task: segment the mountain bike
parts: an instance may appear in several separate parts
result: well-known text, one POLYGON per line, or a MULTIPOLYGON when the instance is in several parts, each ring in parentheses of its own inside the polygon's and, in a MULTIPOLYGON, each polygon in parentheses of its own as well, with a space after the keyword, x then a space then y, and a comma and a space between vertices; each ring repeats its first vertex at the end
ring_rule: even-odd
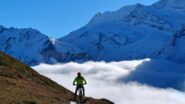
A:
POLYGON ((83 91, 83 88, 79 88, 78 91, 79 98, 80 102, 79 100, 80 104, 82 104, 84 103, 83 91))
MULTIPOLYGON (((77 91, 77 99, 79 99, 75 102, 78 104, 85 104, 85 100, 83 94, 83 88, 81 86, 77 91)), ((76 84, 75 86, 77 86, 76 84)))

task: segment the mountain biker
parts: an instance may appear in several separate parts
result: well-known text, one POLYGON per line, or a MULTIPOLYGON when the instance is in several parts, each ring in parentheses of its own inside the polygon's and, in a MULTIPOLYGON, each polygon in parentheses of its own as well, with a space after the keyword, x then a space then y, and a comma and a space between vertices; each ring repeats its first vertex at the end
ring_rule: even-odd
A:
POLYGON ((83 90, 83 96, 85 96, 85 90, 83 85, 87 84, 86 80, 85 79, 81 74, 79 71, 77 74, 77 77, 74 79, 73 84, 74 85, 76 85, 75 95, 74 96, 74 100, 76 100, 77 92, 79 88, 82 88, 83 90))

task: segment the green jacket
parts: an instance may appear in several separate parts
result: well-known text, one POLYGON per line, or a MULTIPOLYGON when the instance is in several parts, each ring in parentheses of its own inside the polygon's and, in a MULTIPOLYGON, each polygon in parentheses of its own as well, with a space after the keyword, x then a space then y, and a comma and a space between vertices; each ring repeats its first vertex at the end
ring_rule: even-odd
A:
POLYGON ((84 77, 80 76, 81 77, 78 76, 74 79, 73 84, 77 83, 75 84, 79 85, 83 85, 87 83, 84 77))

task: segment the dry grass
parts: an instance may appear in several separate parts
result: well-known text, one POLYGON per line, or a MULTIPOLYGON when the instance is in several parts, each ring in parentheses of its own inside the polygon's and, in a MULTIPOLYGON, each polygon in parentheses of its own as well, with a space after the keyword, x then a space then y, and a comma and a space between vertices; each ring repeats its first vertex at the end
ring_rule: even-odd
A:
POLYGON ((6 67, 2 67, 1 65, 0 69, 1 73, 0 79, 0 98, 1 104, 41 104, 69 104, 70 98, 72 95, 72 93, 67 90, 63 88, 57 88, 41 83, 39 83, 23 76, 16 72, 12 71, 9 71, 13 69, 11 69, 6 67), (4 71, 2 72, 2 69, 4 71), (13 72, 15 73, 12 73, 13 72), (15 103, 12 103, 13 102, 15 103))
MULTIPOLYGON (((51 80, 50 79, 38 74, 38 73, 29 67, 25 65, 11 57, 0 52, 0 104, 70 104, 70 101, 73 95, 74 94, 70 91, 59 85, 51 80)), ((111 104, 111 102, 104 100, 97 100, 90 98, 85 98, 87 99, 87 103, 85 104, 111 104)))

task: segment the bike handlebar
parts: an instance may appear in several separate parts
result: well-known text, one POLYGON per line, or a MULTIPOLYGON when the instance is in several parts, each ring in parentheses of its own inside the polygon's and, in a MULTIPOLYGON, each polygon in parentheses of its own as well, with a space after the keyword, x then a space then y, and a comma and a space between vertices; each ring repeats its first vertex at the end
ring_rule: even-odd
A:
MULTIPOLYGON (((77 86, 77 84, 72 84, 75 86, 77 86)), ((83 84, 83 85, 87 85, 85 84, 87 83, 83 84)))

